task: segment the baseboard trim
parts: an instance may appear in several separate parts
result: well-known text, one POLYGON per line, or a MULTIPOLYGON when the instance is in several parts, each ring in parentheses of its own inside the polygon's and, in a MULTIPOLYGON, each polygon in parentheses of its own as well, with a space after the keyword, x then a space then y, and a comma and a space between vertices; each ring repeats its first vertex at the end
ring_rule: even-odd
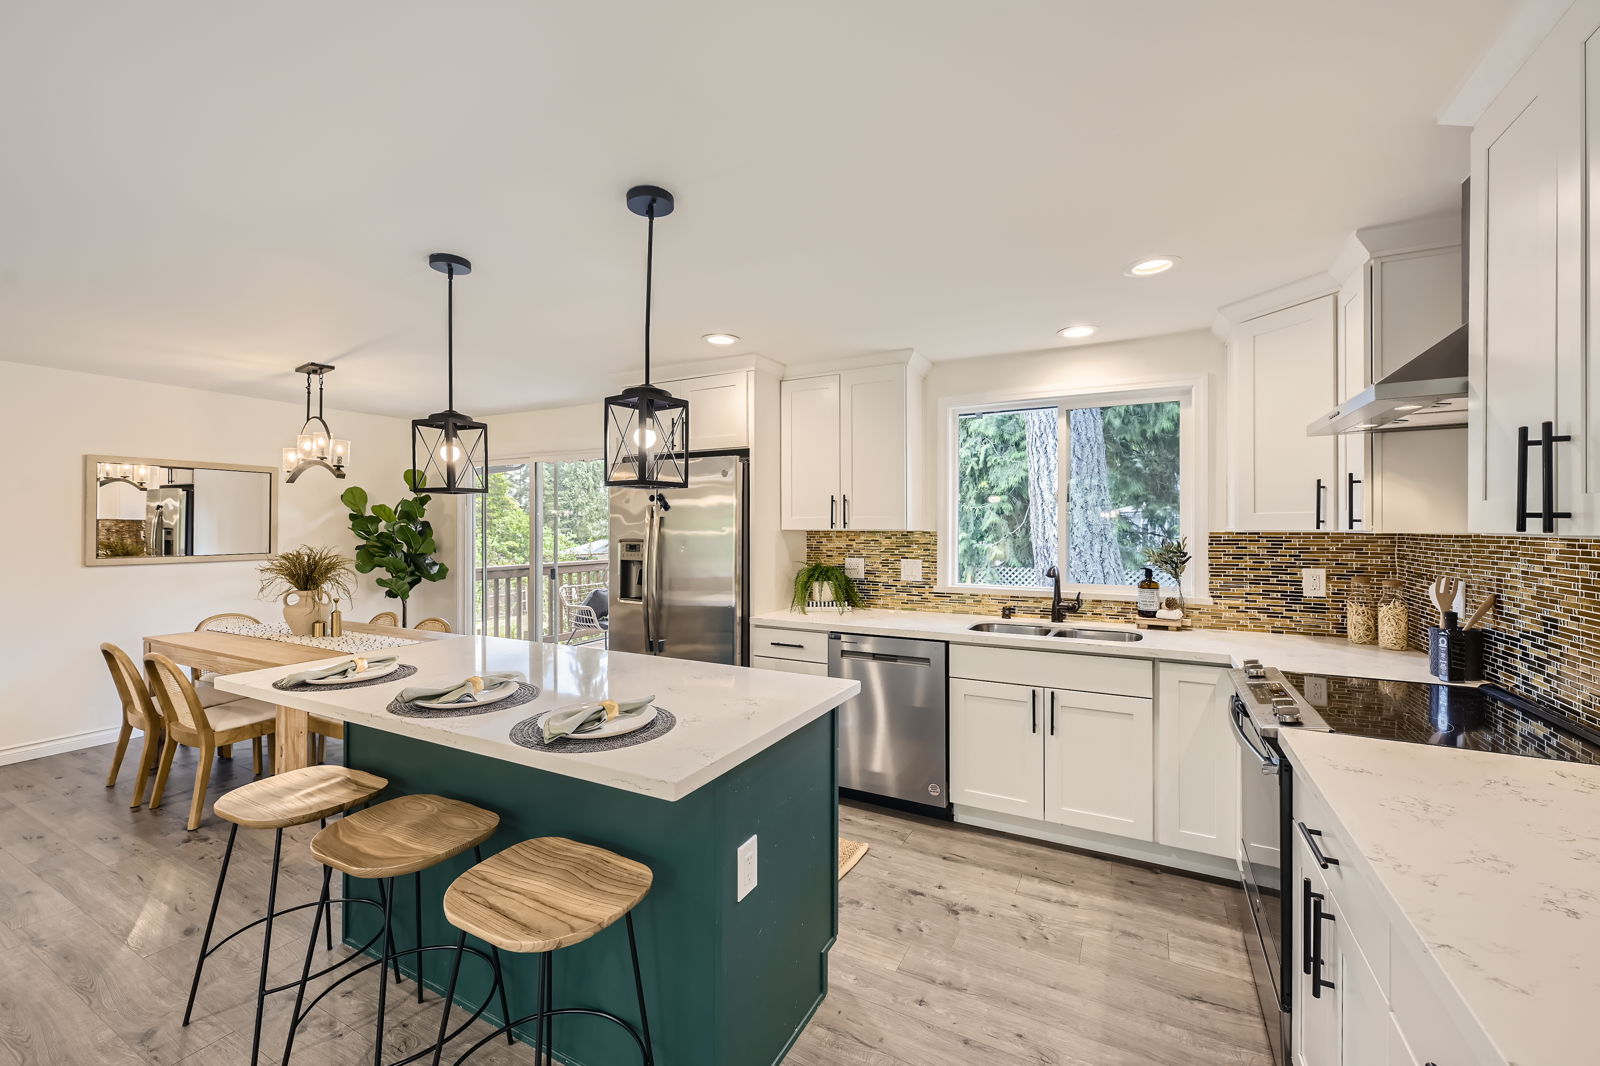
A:
POLYGON ((120 732, 120 727, 114 727, 0 748, 0 766, 14 764, 100 745, 114 741, 120 732))
POLYGON ((1221 880, 1231 883, 1238 879, 1238 865, 1234 860, 1154 843, 1127 839, 954 804, 954 818, 957 823, 1023 837, 1041 840, 1085 851, 1221 880))

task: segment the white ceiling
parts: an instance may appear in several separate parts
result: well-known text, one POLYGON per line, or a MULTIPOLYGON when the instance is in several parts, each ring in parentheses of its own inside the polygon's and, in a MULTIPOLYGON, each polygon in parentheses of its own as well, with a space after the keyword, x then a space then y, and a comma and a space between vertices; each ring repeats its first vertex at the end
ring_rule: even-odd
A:
POLYGON ((749 349, 790 364, 908 346, 935 360, 1055 347, 1054 330, 1078 320, 1101 325, 1100 341, 1207 326, 1218 306, 1325 268, 1350 230, 1452 207, 1466 166, 1466 130, 1436 126, 1433 116, 1491 39, 1512 0, 1346 0, 1336 5, 1260 0, 880 0, 429 3, 283 0, 270 4, 81 2, 10 4, 0 19, 0 204, 0 358, 292 400, 302 385, 290 369, 306 359, 333 362, 332 405, 411 416, 443 407, 443 279, 424 265, 431 250, 464 253, 478 269, 458 285, 458 407, 475 415, 596 398, 639 361, 644 224, 622 204, 629 184, 656 181, 678 195, 678 212, 657 225, 657 360, 671 361, 749 349), (1123 267, 1153 251, 1181 255, 1181 267, 1156 279, 1126 279, 1123 267), (736 349, 711 349, 698 337, 716 329, 742 336, 736 349))

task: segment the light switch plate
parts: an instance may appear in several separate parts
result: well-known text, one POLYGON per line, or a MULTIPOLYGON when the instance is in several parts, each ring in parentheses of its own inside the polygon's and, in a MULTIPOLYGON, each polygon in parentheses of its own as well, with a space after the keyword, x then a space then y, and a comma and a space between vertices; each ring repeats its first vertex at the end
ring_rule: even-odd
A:
POLYGON ((921 582, 923 578, 923 565, 920 559, 902 559, 900 565, 900 581, 905 582, 921 582))
POLYGON ((758 840, 754 835, 738 847, 737 858, 737 884, 736 901, 743 901, 757 886, 757 869, 758 863, 757 854, 758 840))
POLYGON ((1323 598, 1327 596, 1327 571, 1323 568, 1306 568, 1301 570, 1302 576, 1302 595, 1306 598, 1323 598))
POLYGON ((846 575, 854 579, 864 579, 864 558, 860 557, 846 557, 844 561, 844 568, 846 575))

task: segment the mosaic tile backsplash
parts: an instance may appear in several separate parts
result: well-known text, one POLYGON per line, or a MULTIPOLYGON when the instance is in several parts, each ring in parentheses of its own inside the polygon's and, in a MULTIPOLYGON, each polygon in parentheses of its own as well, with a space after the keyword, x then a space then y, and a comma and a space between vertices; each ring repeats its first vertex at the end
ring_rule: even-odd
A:
MULTIPOLYGON (((1486 622, 1485 678, 1600 729, 1600 538, 1405 534, 1220 532, 1209 536, 1210 604, 1189 606, 1188 613, 1197 627, 1342 636, 1344 604, 1355 577, 1401 579, 1410 610, 1411 644, 1424 649, 1427 628, 1436 618, 1426 590, 1432 579, 1448 573, 1467 581, 1469 611, 1492 591, 1500 602, 1486 622), (1329 596, 1318 600, 1301 597, 1300 569, 1319 566, 1328 569, 1329 596)), ((991 614, 1010 604, 1023 616, 1042 616, 1049 604, 1038 597, 937 592, 937 534, 926 531, 887 532, 817 531, 806 534, 809 560, 841 563, 846 555, 864 558, 866 578, 858 583, 869 607, 991 614), (923 582, 900 582, 900 560, 917 559, 923 563, 923 582)), ((1131 623, 1135 607, 1128 601, 1086 600, 1081 618, 1131 623)))

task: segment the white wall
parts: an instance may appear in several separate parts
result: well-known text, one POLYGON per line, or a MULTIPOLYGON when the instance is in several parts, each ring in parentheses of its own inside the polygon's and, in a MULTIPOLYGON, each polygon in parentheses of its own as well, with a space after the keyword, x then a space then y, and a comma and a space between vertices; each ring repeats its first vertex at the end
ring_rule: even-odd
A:
MULTIPOLYGON (((203 562, 110 567, 83 566, 83 455, 101 454, 274 466, 303 418, 299 402, 280 403, 0 361, 0 421, 14 440, 33 442, 24 480, 12 479, 3 545, 7 564, 7 609, 0 617, 0 645, 7 651, 0 669, 0 764, 99 742, 120 722, 115 693, 97 649, 101 641, 115 642, 138 659, 143 636, 189 630, 204 616, 232 609, 271 619, 277 608, 256 598, 255 562, 203 562)), ((409 463, 409 424, 403 419, 331 412, 328 420, 353 442, 353 466, 344 482, 318 471, 280 489, 279 548, 321 543, 354 552, 339 492, 356 484, 389 503, 405 493, 399 474, 409 463)), ((455 620, 454 576, 444 582, 422 585, 412 597, 412 619, 435 613, 455 620)), ((429 509, 441 539, 441 558, 454 566, 455 502, 437 495, 429 509)), ((350 617, 362 620, 392 603, 364 576, 350 617)))
POLYGON ((1206 378, 1208 448, 1204 472, 1209 514, 1196 516, 1201 542, 1208 531, 1220 528, 1225 515, 1225 347, 1210 331, 1198 330, 1119 342, 1071 346, 1053 350, 948 361, 933 364, 925 380, 924 444, 929 461, 924 464, 926 481, 918 529, 938 530, 938 510, 943 504, 950 459, 940 447, 941 405, 947 402, 1020 396, 1047 390, 1069 393, 1206 378))

